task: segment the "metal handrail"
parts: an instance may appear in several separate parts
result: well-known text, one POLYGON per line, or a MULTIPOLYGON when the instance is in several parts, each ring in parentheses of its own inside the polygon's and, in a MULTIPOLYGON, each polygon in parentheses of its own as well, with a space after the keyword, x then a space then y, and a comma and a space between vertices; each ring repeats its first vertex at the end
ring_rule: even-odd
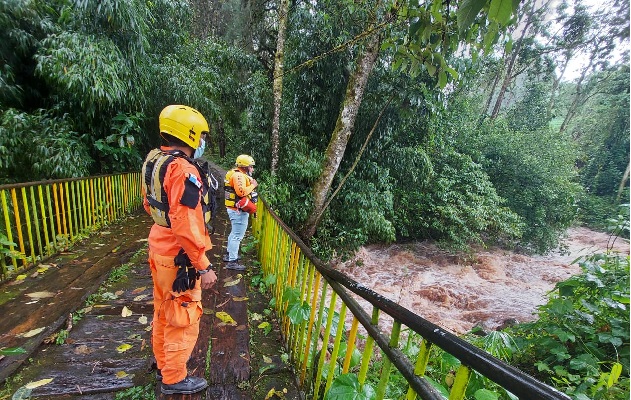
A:
MULTIPOLYGON (((467 384, 472 370, 476 371, 518 397, 525 399, 568 400, 569 396, 504 362, 357 282, 343 273, 330 267, 317 258, 296 234, 271 210, 261 201, 257 217, 253 222, 253 231, 258 241, 259 259, 265 274, 277 274, 277 282, 271 293, 279 300, 285 287, 292 287, 300 290, 302 303, 311 305, 310 319, 294 327, 285 314, 287 305, 278 300, 276 312, 284 327, 282 331, 290 349, 303 346, 304 352, 293 351, 289 354, 302 372, 299 377, 301 384, 311 387, 315 398, 319 394, 321 381, 317 377, 310 380, 307 376, 320 375, 324 363, 308 356, 328 351, 332 335, 328 320, 323 339, 309 340, 320 335, 323 321, 322 312, 329 298, 338 297, 342 300, 340 315, 341 332, 345 330, 342 312, 348 308, 353 315, 353 326, 347 337, 356 336, 353 332, 358 321, 369 335, 367 342, 376 343, 388 359, 406 379, 410 388, 406 398, 439 399, 445 398, 424 377, 424 371, 428 364, 429 346, 436 346, 460 360, 461 366, 457 373, 448 399, 464 399, 467 384), (415 364, 397 348, 400 326, 405 326, 422 337, 424 349, 415 364), (385 313, 394 319, 393 331, 389 338, 377 328, 379 311, 385 313), (354 300, 349 291, 373 305, 373 318, 354 300), (317 323, 315 319, 315 307, 320 304, 317 323), (335 293, 329 297, 326 291, 328 285, 335 293), (324 278, 326 284, 319 288, 320 276, 324 278)), ((378 398, 383 398, 388 373, 379 381, 378 398)), ((340 341, 339 332, 333 340, 334 346, 330 356, 337 355, 335 347, 340 341)), ((329 301, 329 310, 336 308, 336 298, 329 301)), ((323 392, 330 388, 330 375, 323 392)), ((360 383, 365 383, 360 374, 360 383)))
POLYGON ((0 237, 4 236, 10 245, 0 244, 0 249, 4 250, 0 256, 0 281, 3 281, 62 249, 66 248, 86 234, 117 219, 140 206, 142 201, 140 187, 140 172, 118 174, 0 185, 0 237))

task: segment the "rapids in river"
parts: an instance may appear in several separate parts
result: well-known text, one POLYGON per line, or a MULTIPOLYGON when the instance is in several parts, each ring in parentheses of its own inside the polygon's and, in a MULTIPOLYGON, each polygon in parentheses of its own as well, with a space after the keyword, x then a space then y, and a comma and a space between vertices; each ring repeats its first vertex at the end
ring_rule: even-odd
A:
MULTIPOLYGON (((455 334, 463 334, 478 326, 486 330, 498 329, 507 323, 533 321, 536 317, 537 307, 547 302, 547 294, 554 288, 555 284, 581 272, 578 263, 572 264, 575 259, 589 254, 606 251, 611 241, 610 235, 583 228, 573 228, 568 231, 564 251, 557 251, 547 255, 529 256, 495 248, 482 249, 469 253, 453 253, 439 248, 431 241, 388 245, 372 245, 360 248, 351 260, 337 264, 337 268, 372 290, 398 303, 429 321, 455 334)), ((612 250, 629 255, 629 242, 617 237, 612 250)), ((371 306, 364 301, 365 310, 371 310, 371 306)))

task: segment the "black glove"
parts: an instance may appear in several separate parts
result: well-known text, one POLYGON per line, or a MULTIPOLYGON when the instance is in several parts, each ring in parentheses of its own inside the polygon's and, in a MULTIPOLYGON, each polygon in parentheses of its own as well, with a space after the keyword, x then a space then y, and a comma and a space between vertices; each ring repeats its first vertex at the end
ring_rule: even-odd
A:
POLYGON ((178 293, 183 292, 189 289, 189 278, 186 267, 178 267, 177 274, 172 286, 173 291, 178 293))
POLYGON ((189 268, 188 269, 188 284, 189 289, 193 289, 195 288, 196 280, 200 279, 201 276, 197 270, 193 267, 189 268))
MULTIPOLYGON (((189 258, 186 254, 182 248, 174 260, 174 264, 178 267, 177 274, 172 286, 173 291, 179 293, 188 290, 190 287, 189 276, 188 271, 188 267, 192 265, 189 258)), ((193 282, 193 288, 194 286, 194 280, 193 282)))

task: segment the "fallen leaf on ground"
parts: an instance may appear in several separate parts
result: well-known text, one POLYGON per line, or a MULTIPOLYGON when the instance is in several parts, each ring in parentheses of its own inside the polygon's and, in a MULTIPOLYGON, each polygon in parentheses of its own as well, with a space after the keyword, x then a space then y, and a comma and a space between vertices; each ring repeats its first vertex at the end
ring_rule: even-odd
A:
POLYGON ((43 379, 35 382, 31 382, 24 386, 27 389, 33 389, 42 386, 46 385, 54 380, 52 379, 54 378, 46 378, 48 379, 43 379))
POLYGON ((147 316, 146 316, 142 315, 144 316, 139 317, 138 322, 144 325, 146 325, 148 322, 147 316))
POLYGON ((134 346, 127 344, 122 344, 115 349, 120 353, 124 352, 132 348, 134 346))
POLYGON ((235 326, 237 325, 236 321, 232 318, 230 314, 229 314, 225 312, 221 311, 215 313, 216 317, 220 319, 223 323, 235 326))
POLYGON ((137 294, 144 291, 146 288, 146 286, 141 287, 137 288, 132 291, 132 294, 137 294))
POLYGON ((43 328, 37 328, 29 331, 25 333, 16 335, 16 336, 21 337, 27 338, 32 337, 37 335, 46 329, 46 327, 41 327, 43 328))
POLYGON ((48 336, 43 339, 43 343, 48 344, 53 344, 55 343, 59 333, 57 332, 48 336))
POLYGON ((285 394, 287 393, 287 389, 285 388, 281 391, 277 391, 275 388, 271 388, 267 394, 265 398, 265 400, 269 400, 275 397, 282 399, 285 399, 285 394))
POLYGON ((241 281, 241 278, 238 278, 234 280, 229 282, 224 283, 224 285, 222 286, 226 287, 233 286, 237 284, 241 281))
POLYGON ((23 354, 26 353, 26 350, 20 347, 13 347, 11 348, 4 348, 0 349, 0 356, 9 355, 23 354))
POLYGON ((82 354, 84 355, 89 354, 93 352, 92 348, 91 350, 87 345, 78 345, 74 350, 75 354, 82 354))
POLYGON ((246 301, 250 298, 246 297, 233 297, 233 301, 237 302, 246 301))
POLYGON ((57 294, 51 292, 45 291, 42 291, 38 292, 28 293, 25 295, 33 299, 39 299, 44 298, 53 297, 57 294))
POLYGON ((89 307, 86 307, 80 310, 79 312, 85 314, 91 311, 93 307, 91 306, 87 306, 89 307))
POLYGON ((132 300, 137 302, 142 300, 148 297, 147 293, 142 295, 137 296, 132 300))
POLYGON ((120 378, 124 378, 128 376, 130 376, 124 371, 119 371, 116 374, 115 373, 116 377, 120 379, 120 378))
POLYGON ((121 313, 122 317, 128 317, 132 315, 134 313, 130 310, 125 306, 124 306, 121 313))
POLYGON ((228 276, 224 278, 223 279, 224 282, 226 282, 230 281, 234 279, 240 279, 244 276, 240 273, 233 276, 228 276))
POLYGON ((18 275, 15 279, 18 281, 26 279, 27 275, 25 274, 20 274, 22 275, 18 275))

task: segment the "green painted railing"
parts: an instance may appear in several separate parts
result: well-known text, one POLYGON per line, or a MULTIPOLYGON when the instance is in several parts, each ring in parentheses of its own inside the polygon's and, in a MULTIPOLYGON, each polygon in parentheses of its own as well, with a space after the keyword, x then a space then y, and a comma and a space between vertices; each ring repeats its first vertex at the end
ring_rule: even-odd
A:
POLYGON ((0 185, 0 280, 5 280, 43 259, 68 246, 85 235, 117 219, 140 206, 142 202, 140 187, 140 172, 114 175, 24 183, 9 185, 0 185))
POLYGON ((397 389, 405 399, 439 399, 464 400, 471 373, 480 373, 519 399, 569 400, 568 396, 524 373, 365 287, 342 273, 329 267, 316 258, 305 244, 270 210, 260 201, 257 215, 252 224, 258 247, 258 256, 266 281, 274 282, 269 288, 275 300, 275 311, 280 322, 282 335, 301 386, 309 399, 326 398, 336 375, 351 374, 353 379, 345 381, 356 383, 360 392, 369 382, 377 400, 385 398, 389 382, 396 369, 405 379, 405 387, 397 389), (431 363, 431 349, 434 345, 458 359, 461 365, 442 380, 451 380, 449 393, 442 393, 431 384, 425 373, 431 363), (409 349, 413 341, 418 351, 411 357, 409 349), (379 329, 385 322, 392 323, 387 329, 379 329), (361 304, 373 307, 368 312, 361 304), (402 331, 408 337, 401 339, 402 331))

